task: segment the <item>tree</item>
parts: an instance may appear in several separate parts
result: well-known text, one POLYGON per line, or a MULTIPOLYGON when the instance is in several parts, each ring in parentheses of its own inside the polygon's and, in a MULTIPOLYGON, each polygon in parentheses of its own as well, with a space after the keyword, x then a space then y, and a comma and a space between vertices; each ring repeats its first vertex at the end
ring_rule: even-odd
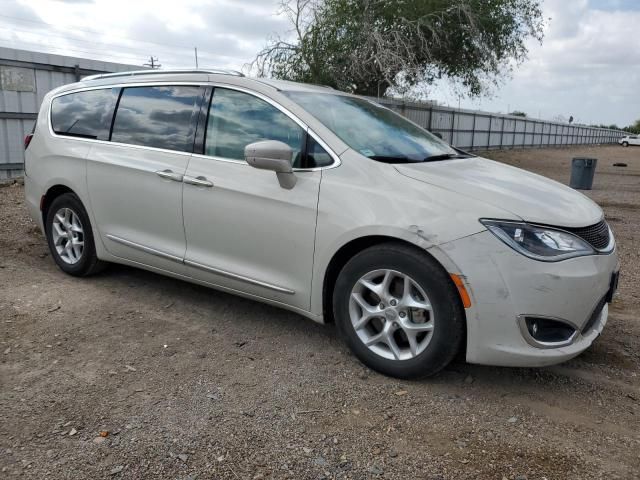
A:
POLYGON ((528 53, 526 42, 530 37, 542 42, 544 21, 538 0, 283 0, 282 9, 293 25, 293 41, 276 37, 258 54, 252 65, 256 67, 259 75, 304 82, 321 84, 356 93, 373 95, 384 94, 389 88, 404 89, 446 77, 457 83, 471 95, 479 95, 525 59, 528 53))
POLYGON ((516 110, 508 114, 512 116, 523 117, 527 117, 527 115, 525 112, 516 110))
POLYGON ((589 126, 591 127, 598 128, 616 130, 621 130, 621 128, 616 124, 612 124, 608 125, 604 124, 590 124, 589 126))
POLYGON ((633 134, 640 134, 640 119, 639 119, 632 125, 630 125, 624 128, 623 130, 633 134))

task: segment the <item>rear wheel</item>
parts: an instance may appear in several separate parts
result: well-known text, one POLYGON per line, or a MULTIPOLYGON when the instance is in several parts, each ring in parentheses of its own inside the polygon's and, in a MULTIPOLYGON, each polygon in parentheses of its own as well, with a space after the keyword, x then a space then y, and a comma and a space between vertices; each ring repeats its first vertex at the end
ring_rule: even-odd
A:
POLYGON ((464 312, 456 289, 449 276, 435 260, 419 250, 400 244, 389 243, 371 247, 358 254, 347 263, 338 277, 333 296, 334 314, 338 326, 347 344, 361 361, 369 367, 387 375, 403 378, 412 378, 432 375, 442 369, 454 358, 460 347, 464 332, 464 312))
POLYGON ((66 193, 54 199, 47 212, 45 224, 48 244, 53 258, 57 265, 66 273, 76 276, 87 276, 101 271, 106 265, 97 258, 91 226, 88 216, 79 198, 74 193, 66 193))

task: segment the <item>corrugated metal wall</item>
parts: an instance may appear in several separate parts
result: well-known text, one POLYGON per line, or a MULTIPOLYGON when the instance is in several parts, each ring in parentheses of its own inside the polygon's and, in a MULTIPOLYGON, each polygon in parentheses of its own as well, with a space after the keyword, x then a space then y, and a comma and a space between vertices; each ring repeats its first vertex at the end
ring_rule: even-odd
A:
POLYGON ((403 115, 434 133, 440 133, 444 140, 464 150, 482 150, 512 148, 525 148, 593 144, 614 144, 627 133, 622 131, 567 124, 478 111, 459 109, 424 103, 403 102, 385 98, 378 99, 369 98, 403 115))
POLYGON ((0 179, 22 175, 23 153, 23 142, 25 135, 31 131, 44 95, 49 91, 59 86, 77 81, 81 77, 97 73, 133 70, 141 67, 58 55, 54 55, 0 47, 0 179))

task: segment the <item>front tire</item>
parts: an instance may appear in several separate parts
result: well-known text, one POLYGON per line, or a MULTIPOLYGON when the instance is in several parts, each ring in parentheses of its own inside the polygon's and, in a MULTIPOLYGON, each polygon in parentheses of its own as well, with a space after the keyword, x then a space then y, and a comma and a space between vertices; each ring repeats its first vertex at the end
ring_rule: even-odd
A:
POLYGON ((444 368, 458 354, 464 335, 464 311, 455 286, 446 271, 432 258, 416 248, 397 243, 386 243, 369 248, 354 256, 344 267, 338 277, 333 294, 334 317, 342 336, 355 355, 367 366, 386 375, 405 379, 430 376, 444 368))
POLYGON ((74 193, 65 193, 54 199, 47 211, 45 226, 47 240, 52 257, 61 270, 68 274, 75 276, 88 276, 99 272, 104 269, 105 263, 100 261, 97 257, 91 225, 88 215, 79 198, 74 193))
POLYGON ((622 143, 623 148, 624 147, 628 147, 629 145, 629 143, 625 141, 625 142, 622 143))

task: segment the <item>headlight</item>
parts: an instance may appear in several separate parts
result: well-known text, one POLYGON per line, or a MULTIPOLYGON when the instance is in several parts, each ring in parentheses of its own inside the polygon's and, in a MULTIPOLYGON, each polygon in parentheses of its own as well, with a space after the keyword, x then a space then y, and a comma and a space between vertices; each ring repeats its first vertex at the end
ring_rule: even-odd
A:
POLYGON ((520 222, 514 222, 480 219, 481 223, 487 227, 492 233, 510 247, 522 254, 535 260, 552 262, 574 257, 593 254, 597 252, 584 240, 570 233, 549 227, 538 226, 520 222))

